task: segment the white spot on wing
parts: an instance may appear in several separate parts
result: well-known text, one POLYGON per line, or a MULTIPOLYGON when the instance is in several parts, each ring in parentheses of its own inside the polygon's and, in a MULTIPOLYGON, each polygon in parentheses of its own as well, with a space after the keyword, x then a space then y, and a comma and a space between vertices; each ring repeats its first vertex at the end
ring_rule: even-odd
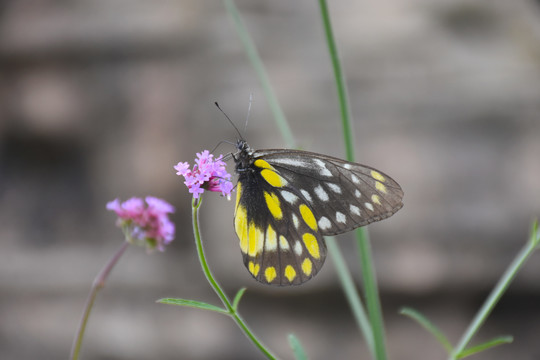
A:
POLYGON ((346 223, 346 216, 342 213, 338 211, 336 213, 336 221, 344 224, 346 223))
POLYGON ((295 243, 294 247, 294 251, 297 256, 300 256, 302 253, 302 246, 300 242, 300 241, 297 240, 295 243))
POLYGON ((271 162, 274 164, 278 164, 286 166, 295 167, 300 167, 304 168, 307 167, 311 167, 313 166, 311 162, 305 161, 300 160, 295 158, 272 158, 271 162))
POLYGON ((311 203, 312 201, 311 195, 310 195, 306 190, 302 189, 300 191, 307 201, 311 203))
POLYGON ((355 189, 355 195, 358 199, 359 198, 361 197, 361 192, 357 189, 356 191, 355 189))
POLYGON ((314 188, 314 190, 316 194, 319 199, 325 202, 329 200, 329 197, 325 190, 323 189, 321 185, 318 185, 318 186, 314 188))
POLYGON ((347 165, 346 163, 343 167, 348 170, 350 170, 352 167, 352 165, 347 163, 347 165))
POLYGON ((299 225, 299 221, 297 216, 293 213, 292 215, 293 223, 295 228, 298 229, 299 225))
POLYGON ((371 211, 374 211, 374 208, 372 204, 367 202, 364 204, 365 207, 371 211))
POLYGON ((277 248, 277 240, 275 234, 275 232, 273 238, 269 238, 268 235, 268 231, 267 233, 267 237, 265 243, 265 251, 275 251, 277 248))
POLYGON ((323 216, 323 217, 320 218, 318 222, 318 225, 320 229, 325 230, 331 228, 331 223, 329 219, 323 216))
POLYGON ((285 200, 286 201, 292 205, 298 200, 298 197, 294 194, 288 191, 283 190, 279 193, 281 193, 281 195, 285 200))
POLYGON ((327 186, 334 192, 338 194, 341 194, 342 191, 340 186, 336 184, 332 183, 327 183, 327 186))
POLYGON ((351 180, 354 182, 352 183, 359 184, 360 182, 359 178, 356 175, 352 174, 351 175, 351 180))
POLYGON ((317 159, 314 159, 315 164, 318 166, 318 171, 320 175, 329 177, 333 176, 331 172, 331 171, 326 168, 326 164, 321 160, 316 158, 317 159))
POLYGON ((350 209, 351 213, 356 214, 354 215, 360 216, 360 209, 356 206, 351 204, 350 207, 350 209))

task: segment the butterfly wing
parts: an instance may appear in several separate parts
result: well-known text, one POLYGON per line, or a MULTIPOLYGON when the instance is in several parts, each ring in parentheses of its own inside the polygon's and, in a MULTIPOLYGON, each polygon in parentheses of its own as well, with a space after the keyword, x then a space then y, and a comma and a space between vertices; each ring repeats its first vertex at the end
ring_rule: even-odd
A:
POLYGON ((317 274, 324 262, 326 255, 326 247, 321 234, 317 229, 315 217, 310 205, 303 200, 301 194, 277 173, 269 168, 267 163, 263 161, 264 167, 255 166, 252 170, 240 174, 238 181, 236 206, 234 222, 236 232, 238 236, 245 266, 255 279, 263 283, 275 285, 295 285, 303 283, 317 274))
POLYGON ((304 195, 302 200, 310 204, 316 217, 319 230, 323 235, 334 235, 350 231, 354 229, 389 217, 399 210, 402 206, 403 191, 397 182, 382 172, 367 166, 320 154, 296 150, 258 150, 253 155, 255 159, 261 157, 273 167, 291 184, 296 188, 296 192, 304 195))
POLYGON ((390 216, 402 207, 403 192, 398 184, 388 176, 373 168, 320 154, 295 150, 262 150, 252 151, 248 147, 235 159, 239 175, 234 223, 245 265, 251 274, 262 283, 277 285, 301 284, 314 276, 323 265, 326 255, 326 247, 323 236, 343 233, 390 216))

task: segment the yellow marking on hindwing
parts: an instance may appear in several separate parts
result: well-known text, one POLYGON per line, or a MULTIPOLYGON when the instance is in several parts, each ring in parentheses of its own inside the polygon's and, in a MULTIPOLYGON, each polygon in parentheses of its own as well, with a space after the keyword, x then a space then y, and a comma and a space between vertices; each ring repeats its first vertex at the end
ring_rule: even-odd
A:
POLYGON ((268 283, 270 283, 277 277, 276 269, 272 266, 265 268, 265 277, 268 283))
POLYGON ((259 272, 260 268, 260 264, 254 264, 253 261, 250 261, 248 265, 248 268, 249 272, 255 276, 257 276, 259 272))
POLYGON ((265 168, 260 173, 261 175, 271 186, 280 188, 286 185, 287 181, 276 172, 265 168))
POLYGON ((309 233, 302 234, 302 238, 305 246, 312 257, 318 259, 320 258, 319 246, 316 238, 313 234, 309 233))
POLYGON ((254 165, 262 169, 274 169, 269 163, 264 160, 260 159, 258 159, 254 161, 254 165))
POLYGON ((264 197, 268 208, 275 219, 278 220, 282 219, 283 215, 280 205, 280 203, 279 199, 275 193, 272 193, 264 192, 264 197))
POLYGON ((284 236, 282 235, 279 236, 279 241, 280 249, 283 250, 289 250, 290 247, 288 242, 284 236))
POLYGON ((236 190, 237 192, 236 201, 235 210, 239 208, 238 207, 240 200, 242 192, 242 187, 240 181, 239 183, 238 181, 236 190))
POLYGON ((285 269, 284 276, 290 281, 288 282, 292 282, 296 276, 296 272, 294 268, 290 265, 287 265, 285 269))
POLYGON ((376 181, 375 185, 376 189, 380 191, 380 192, 387 193, 387 190, 385 185, 378 181, 376 181))
POLYGON ((372 195, 371 198, 373 202, 379 205, 381 205, 380 198, 378 195, 372 195))
POLYGON ((301 268, 302 266, 302 271, 303 271, 305 275, 310 276, 312 271, 312 261, 308 258, 306 258, 302 263, 301 268))
POLYGON ((300 212, 302 217, 305 222, 313 231, 317 231, 318 229, 317 222, 312 212, 309 208, 309 207, 302 203, 299 207, 300 212))
POLYGON ((252 221, 249 225, 248 234, 248 255, 254 256, 261 252, 263 247, 264 241, 264 234, 262 230, 257 226, 252 221))
POLYGON ((275 231, 271 225, 268 225, 267 232, 266 230, 265 246, 265 250, 268 251, 275 251, 277 247, 277 235, 275 231))
POLYGON ((385 182, 386 180, 384 176, 378 172, 374 170, 371 171, 371 176, 375 179, 382 182, 385 182))
POLYGON ((248 230, 247 217, 246 208, 243 206, 239 206, 236 211, 235 218, 235 230, 240 242, 240 248, 243 253, 247 253, 248 247, 248 230))

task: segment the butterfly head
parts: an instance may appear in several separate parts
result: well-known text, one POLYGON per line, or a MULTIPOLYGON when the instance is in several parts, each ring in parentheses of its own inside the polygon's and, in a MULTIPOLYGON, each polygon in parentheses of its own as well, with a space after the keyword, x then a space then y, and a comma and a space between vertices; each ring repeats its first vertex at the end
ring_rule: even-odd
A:
POLYGON ((237 152, 232 156, 236 164, 236 168, 235 169, 237 173, 241 173, 248 169, 252 161, 253 151, 244 139, 240 139, 236 141, 237 152))

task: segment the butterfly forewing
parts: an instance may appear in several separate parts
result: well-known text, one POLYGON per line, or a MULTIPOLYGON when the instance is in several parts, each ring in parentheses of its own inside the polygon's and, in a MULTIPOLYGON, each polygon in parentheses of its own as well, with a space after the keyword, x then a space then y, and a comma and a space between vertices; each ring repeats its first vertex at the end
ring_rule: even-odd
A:
POLYGON ((333 235, 350 231, 358 227, 387 218, 396 212, 403 206, 402 202, 403 192, 400 186, 391 178, 382 172, 370 167, 328 156, 304 151, 292 150, 260 150, 253 153, 254 158, 261 157, 270 164, 302 194, 304 198, 311 206, 317 218, 320 232, 324 235, 333 235))
POLYGON ((234 156, 238 178, 235 218, 234 222, 245 264, 251 274, 260 282, 277 285, 301 284, 314 276, 323 265, 326 255, 326 247, 323 236, 343 233, 390 216, 402 207, 403 192, 398 184, 384 173, 369 167, 320 154, 296 150, 276 149, 252 151, 244 141, 240 140, 237 145, 239 150, 234 156))

